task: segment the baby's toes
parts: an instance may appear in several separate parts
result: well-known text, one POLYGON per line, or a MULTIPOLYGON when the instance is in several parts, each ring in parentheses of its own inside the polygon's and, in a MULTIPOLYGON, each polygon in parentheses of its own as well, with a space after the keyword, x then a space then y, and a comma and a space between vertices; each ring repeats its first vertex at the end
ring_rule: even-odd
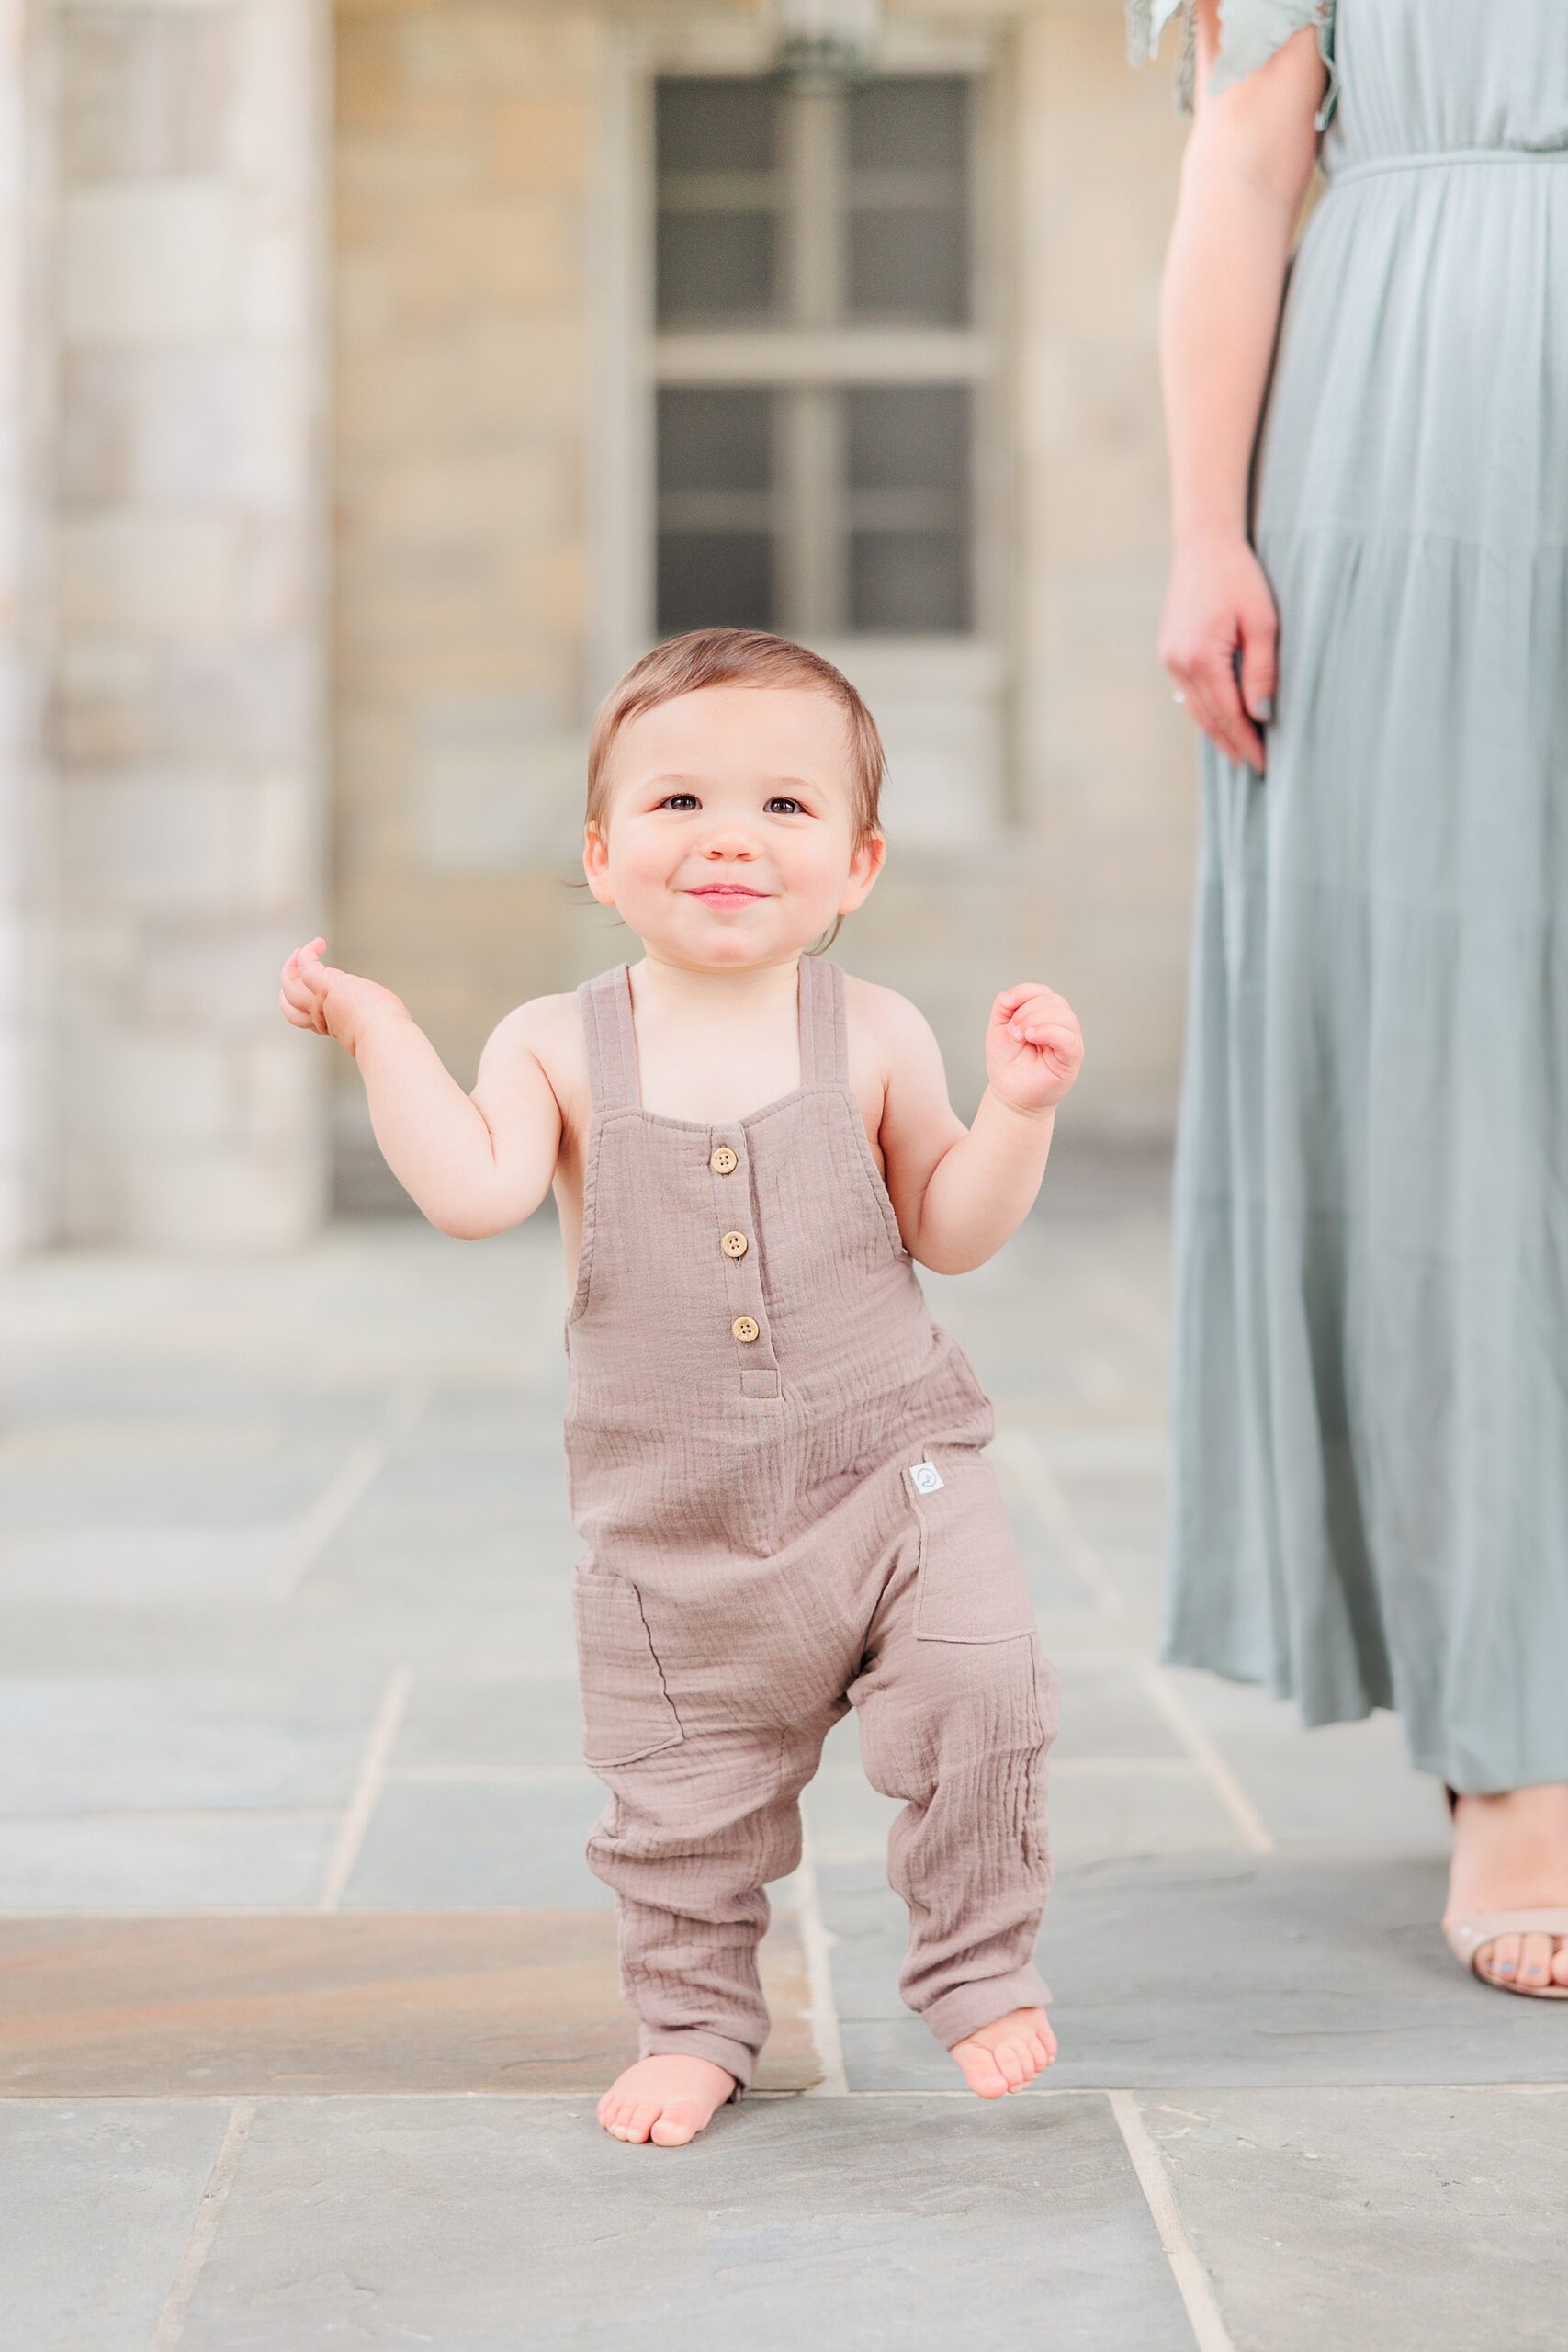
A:
POLYGON ((654 2110, 649 2135, 656 2144, 669 2146, 685 2144, 694 2137, 698 2127, 698 2117, 695 2109, 684 2102, 674 2101, 654 2110))
POLYGON ((1557 1939, 1551 1968, 1552 1982, 1558 1985, 1568 1986, 1568 1939, 1557 1939))
POLYGON ((1028 2078, 1022 2049, 1020 2045, 1010 2041, 1002 2043, 995 2053, 998 2065, 1006 2079, 1010 2090, 1020 2088, 1028 2078))

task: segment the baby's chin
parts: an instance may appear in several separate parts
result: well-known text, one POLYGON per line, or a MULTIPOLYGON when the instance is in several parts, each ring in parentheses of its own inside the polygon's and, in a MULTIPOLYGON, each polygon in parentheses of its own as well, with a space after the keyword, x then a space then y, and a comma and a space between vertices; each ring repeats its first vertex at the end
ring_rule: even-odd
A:
POLYGON ((754 902, 703 905, 686 897, 675 920, 651 918, 640 924, 626 908, 618 910, 652 960, 691 969, 726 971, 787 963, 829 936, 834 919, 832 912, 815 924, 805 925, 793 910, 790 921, 781 920, 779 897, 771 895, 754 902))

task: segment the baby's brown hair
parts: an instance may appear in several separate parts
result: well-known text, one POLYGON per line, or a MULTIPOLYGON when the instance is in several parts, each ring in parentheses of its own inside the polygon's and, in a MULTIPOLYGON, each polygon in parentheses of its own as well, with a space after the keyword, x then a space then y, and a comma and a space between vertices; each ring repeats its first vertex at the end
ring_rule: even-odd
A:
POLYGON ((852 848, 879 833, 879 797, 886 772, 885 752, 875 721, 857 690, 833 663, 794 640, 757 629, 709 628, 663 640, 646 652, 606 694, 594 717, 589 744, 585 820, 604 837, 607 831, 609 755, 620 729, 632 718, 680 695, 719 684, 793 687, 829 695, 845 713, 851 752, 852 848))

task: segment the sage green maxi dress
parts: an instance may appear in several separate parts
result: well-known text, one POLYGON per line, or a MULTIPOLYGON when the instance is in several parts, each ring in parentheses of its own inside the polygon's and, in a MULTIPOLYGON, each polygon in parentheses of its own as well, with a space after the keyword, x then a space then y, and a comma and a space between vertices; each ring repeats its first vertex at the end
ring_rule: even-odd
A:
MULTIPOLYGON (((1202 742, 1199 891, 1174 1199, 1177 1233, 1173 1473, 1163 1656, 1292 1693, 1309 1724, 1397 1708, 1416 1763, 1467 1791, 1568 1781, 1568 0, 1225 0, 1219 88, 1313 23, 1332 67, 1319 152, 1327 184, 1292 262, 1253 472, 1253 539, 1280 613, 1280 674, 1265 778, 1202 742)), ((1179 0, 1134 0, 1134 49, 1146 56, 1179 0)))

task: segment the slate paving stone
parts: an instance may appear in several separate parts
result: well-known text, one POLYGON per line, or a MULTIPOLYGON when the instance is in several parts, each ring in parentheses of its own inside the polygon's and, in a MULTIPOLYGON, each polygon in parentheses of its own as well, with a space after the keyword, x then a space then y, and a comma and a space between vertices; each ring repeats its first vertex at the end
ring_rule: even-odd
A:
POLYGON ((1568 2334, 1568 2259, 1563 2233, 1563 2183, 1568 2180, 1568 2095, 1490 2089, 1191 2090, 1143 2103, 1147 2125, 1168 2167, 1188 2235, 1209 2275, 1235 2352, 1322 2352, 1325 2346, 1354 2346, 1358 2352, 1465 2352, 1495 2346, 1525 2352, 1559 2352, 1568 2334))
MULTIPOLYGON (((636 2055, 636 2029, 619 1996, 614 1919, 602 1910, 314 1915, 296 1917, 0 1921, 0 2094, 32 2098, 464 2092, 600 2092, 636 2055)), ((797 1922, 778 1905, 761 1956, 773 2025, 757 2086, 803 2089, 819 2078, 797 1922)))
POLYGON ((553 1677, 576 1674, 575 1651, 567 1581, 495 1579, 488 1586, 445 1586, 429 1574, 396 1589, 338 1589, 308 1577, 288 1606, 240 1603, 63 1606, 0 1602, 0 1653, 11 1676, 33 1678, 86 1673, 131 1675, 265 1673, 284 1678, 318 1669, 324 1656, 344 1671, 388 1670, 415 1661, 434 1670, 468 1671, 479 1659, 488 1667, 553 1677))
POLYGON ((114 1527, 131 1521, 157 1524, 240 1524, 292 1520, 306 1512, 344 1464, 352 1448, 340 1438, 304 1432, 288 1436, 281 1424, 263 1420, 237 1431, 220 1425, 210 1432, 196 1422, 159 1438, 127 1429, 113 1449, 88 1440, 0 1460, 0 1518, 12 1530, 89 1525, 114 1527))
POLYGON ((1057 1663, 1062 1683, 1060 1725, 1049 1755, 1051 1763, 1116 1758, 1179 1758, 1188 1752, 1150 1694, 1145 1680, 1134 1665, 1085 1668, 1067 1659, 1057 1663))
POLYGON ((0 1539, 0 1607, 26 1600, 125 1603, 146 1606, 266 1595, 290 1551, 296 1534, 292 1522, 281 1522, 255 1529, 200 1525, 43 1529, 0 1539))
POLYGON ((231 1813, 168 1816, 127 1813, 0 1820, 0 1914, 61 1914, 288 1907, 313 1905, 320 1897, 340 1835, 340 1815, 252 1815, 231 1813))
MULTIPOLYGON (((1038 1948, 1061 2050, 1051 2078, 1064 2086, 1150 2087, 1188 2083, 1294 2085, 1568 2082, 1568 2043, 1560 2004, 1528 2000, 1483 1986, 1460 1971, 1437 1930, 1445 1885, 1441 1865, 1397 1852, 1322 1856, 1281 1851, 1275 1854, 1122 1861, 1058 1870, 1038 1948)), ((923 2027, 904 2027, 896 1983, 904 1939, 903 1907, 871 1862, 824 1862, 817 1874, 851 2088, 924 2087, 946 2063, 923 2027)))
POLYGON ((180 2352, 286 2352, 334 2340, 438 2344, 444 2352, 515 2352, 542 2343, 635 2344, 647 2352, 795 2352, 814 2342, 859 2352, 974 2344, 1016 2352, 1091 2345, 1097 2352, 1190 2352, 1191 2335, 1115 2123, 1102 2100, 1022 2096, 1006 2102, 752 2098, 722 2111, 705 2135, 679 2152, 618 2143, 595 2128, 591 2103, 291 2101, 260 2109, 183 2333, 180 2352))
POLYGON ((347 1803, 384 1685, 373 1677, 318 1672, 288 1679, 189 1674, 157 1678, 104 1677, 12 1679, 0 1684, 0 1815, 334 1805, 347 1803))
POLYGON ((582 1735, 580 1698, 576 1679, 470 1676, 460 1678, 421 1677, 411 1692, 389 1766, 392 1775, 419 1769, 476 1767, 507 1768, 580 1763, 582 1735))
POLYGON ((355 1511, 331 1534, 305 1578, 310 1589, 376 1607, 388 1598, 419 1600, 439 1593, 455 1608, 523 1602, 527 1586, 538 1585, 544 1597, 554 1600, 570 1625, 569 1572, 583 1548, 562 1514, 528 1519, 517 1508, 453 1511, 355 1511))
POLYGON ((1236 1850, 1246 1846, 1241 1827, 1201 1768, 1186 1760, 1073 1759, 1069 1757, 1048 1768, 1048 1814, 1051 1843, 1058 1866, 1083 1865, 1128 1856, 1236 1850))
POLYGON ((0 2319, 6 2344, 20 2352, 147 2352, 186 2248, 197 2207, 227 2128, 228 2110, 220 2102, 52 2107, 22 2099, 0 2104, 0 2319))
POLYGON ((499 1906, 593 1908, 612 1906, 614 1895, 589 1870, 582 1853, 588 1836, 608 1800, 605 1789, 584 1767, 499 1781, 388 1781, 342 1898, 343 1907, 485 1908, 499 1906))
POLYGON ((1202 1726, 1273 1837, 1280 1842, 1402 1849, 1411 1854, 1447 1856, 1452 1848, 1448 1807, 1436 1777, 1412 1768, 1397 1717, 1382 1710, 1362 1721, 1322 1726, 1303 1733, 1294 1702, 1276 1700, 1258 1686, 1232 1683, 1214 1674, 1168 1668, 1164 1674, 1184 1709, 1202 1726))

